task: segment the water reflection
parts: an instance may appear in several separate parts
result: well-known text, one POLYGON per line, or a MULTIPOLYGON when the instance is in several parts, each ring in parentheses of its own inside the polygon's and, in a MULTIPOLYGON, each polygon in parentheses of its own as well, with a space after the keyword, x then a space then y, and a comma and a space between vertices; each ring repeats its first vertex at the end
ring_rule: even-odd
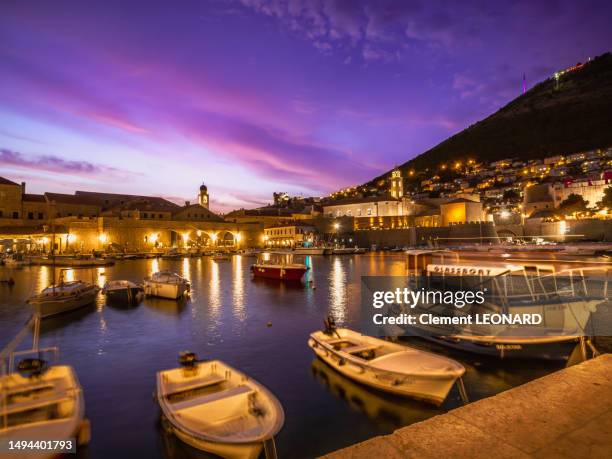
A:
POLYGON ((185 257, 184 259, 183 257, 181 276, 191 282, 190 267, 190 262, 191 260, 189 258, 185 257))
POLYGON ((212 260, 211 259, 209 263, 210 269, 209 294, 209 300, 208 302, 210 310, 210 314, 212 321, 218 321, 221 306, 220 283, 219 264, 212 260))
POLYGON ((150 297, 145 300, 145 304, 152 310, 160 313, 167 316, 178 316, 184 311, 189 299, 184 297, 176 300, 162 298, 150 297))
POLYGON ((331 313, 338 324, 343 324, 346 320, 347 292, 347 275, 340 256, 333 259, 332 267, 329 276, 330 291, 329 289, 330 309, 331 313))
POLYGON ((150 276, 155 273, 160 271, 159 264, 159 260, 158 258, 154 258, 151 262, 151 266, 148 275, 150 276))
POLYGON ((423 420, 433 415, 442 413, 444 411, 413 400, 405 399, 372 390, 350 380, 336 371, 317 357, 312 363, 311 368, 312 373, 316 380, 329 389, 334 396, 345 401, 351 409, 367 415, 371 419, 382 425, 387 429, 394 430, 406 425, 423 420))
POLYGON ((233 307, 234 317, 243 322, 246 318, 245 305, 244 290, 245 286, 244 284, 243 261, 243 257, 239 255, 233 257, 233 307))

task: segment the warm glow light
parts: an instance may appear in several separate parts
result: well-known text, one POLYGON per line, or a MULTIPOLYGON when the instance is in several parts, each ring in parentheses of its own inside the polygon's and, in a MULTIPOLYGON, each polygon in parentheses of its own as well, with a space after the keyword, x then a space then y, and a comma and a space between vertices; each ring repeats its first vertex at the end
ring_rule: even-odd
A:
POLYGON ((236 242, 240 242, 242 237, 240 233, 236 233, 235 236, 235 240, 236 242))
POLYGON ((335 230, 338 230, 340 228, 340 224, 336 222, 333 226, 335 230))
POLYGON ((40 242, 43 244, 47 244, 49 241, 50 240, 46 237, 42 237, 44 238, 41 238, 40 242))
POLYGON ((106 243, 108 239, 107 235, 104 233, 100 233, 102 234, 99 234, 98 238, 101 243, 106 243))
POLYGON ((202 231, 200 230, 199 229, 196 233, 199 238, 202 234, 202 231))
POLYGON ((210 237, 212 241, 212 242, 216 242, 217 238, 217 234, 214 234, 214 233, 210 235, 210 237))
POLYGON ((185 243, 189 241, 189 233, 183 233, 182 236, 183 242, 185 243))
POLYGON ((269 236, 267 235, 263 235, 263 241, 265 242, 269 240, 269 236))
POLYGON ((67 237, 67 241, 70 243, 75 242, 77 238, 76 235, 72 234, 69 234, 67 237))
POLYGON ((501 218, 505 218, 504 219, 509 217, 510 216, 510 212, 506 210, 502 211, 500 213, 501 218))
POLYGON ((149 240, 151 243, 155 243, 156 242, 158 238, 158 234, 154 233, 149 236, 149 240))

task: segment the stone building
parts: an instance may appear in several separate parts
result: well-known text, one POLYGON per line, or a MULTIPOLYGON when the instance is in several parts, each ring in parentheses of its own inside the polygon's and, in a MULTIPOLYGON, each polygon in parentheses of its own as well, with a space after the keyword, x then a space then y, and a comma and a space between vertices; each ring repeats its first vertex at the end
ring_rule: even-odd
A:
POLYGON ((0 250, 12 249, 36 252, 49 252, 53 247, 60 252, 90 252, 94 250, 121 251, 143 251, 164 250, 172 247, 184 249, 225 246, 235 247, 260 246, 263 242, 263 228, 257 223, 228 221, 208 210, 208 191, 205 185, 200 186, 197 205, 186 202, 183 207, 161 197, 80 191, 73 194, 47 193, 35 195, 25 193, 25 183, 19 184, 0 177, 0 250))

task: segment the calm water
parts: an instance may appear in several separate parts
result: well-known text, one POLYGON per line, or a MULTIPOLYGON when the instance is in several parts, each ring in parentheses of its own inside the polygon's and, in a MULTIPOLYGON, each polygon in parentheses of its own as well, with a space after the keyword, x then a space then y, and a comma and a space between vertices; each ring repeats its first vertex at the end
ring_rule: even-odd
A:
MULTIPOLYGON (((436 415, 461 404, 457 390, 453 390, 440 410, 424 404, 383 395, 351 382, 315 359, 307 344, 309 333, 321 328, 323 318, 331 311, 339 324, 348 326, 359 323, 360 275, 399 275, 405 272, 404 258, 400 255, 367 254, 358 256, 306 257, 311 269, 303 286, 290 286, 251 279, 249 268, 254 258, 235 256, 229 261, 216 263, 207 258, 176 260, 142 260, 122 261, 111 267, 73 270, 69 274, 75 278, 95 282, 102 286, 107 279, 129 279, 138 282, 156 270, 174 270, 192 281, 192 297, 184 302, 149 298, 135 308, 123 309, 105 305, 101 294, 96 305, 42 322, 41 345, 59 346, 61 361, 75 367, 85 393, 87 415, 92 425, 92 442, 80 452, 82 457, 101 458, 139 457, 158 458, 209 457, 164 434, 159 425, 159 410, 152 398, 157 370, 176 367, 178 351, 190 349, 201 357, 221 359, 250 375, 271 389, 283 404, 287 420, 276 440, 280 457, 303 458, 313 457, 436 415)), ((563 367, 560 363, 498 361, 435 349, 461 361, 468 368, 464 380, 471 401, 491 395, 563 367)), ((6 344, 22 326, 31 312, 24 300, 51 283, 51 267, 31 267, 11 270, 0 266, 0 279, 12 277, 17 281, 13 288, 0 283, 0 346, 6 344)), ((32 344, 26 340, 22 349, 32 344)))

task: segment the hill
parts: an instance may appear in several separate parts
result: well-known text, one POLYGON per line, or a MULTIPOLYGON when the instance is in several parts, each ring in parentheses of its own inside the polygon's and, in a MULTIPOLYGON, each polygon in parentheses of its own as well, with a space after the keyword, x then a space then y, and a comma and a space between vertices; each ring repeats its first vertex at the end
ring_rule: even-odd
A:
MULTIPOLYGON (((409 169, 421 171, 450 160, 473 159, 489 162, 506 158, 537 159, 558 154, 564 154, 612 146, 612 54, 606 53, 577 68, 571 68, 557 78, 552 77, 540 83, 493 114, 442 142, 429 150, 399 166, 406 176, 409 169)), ((371 186, 389 175, 390 171, 364 185, 371 186)))

